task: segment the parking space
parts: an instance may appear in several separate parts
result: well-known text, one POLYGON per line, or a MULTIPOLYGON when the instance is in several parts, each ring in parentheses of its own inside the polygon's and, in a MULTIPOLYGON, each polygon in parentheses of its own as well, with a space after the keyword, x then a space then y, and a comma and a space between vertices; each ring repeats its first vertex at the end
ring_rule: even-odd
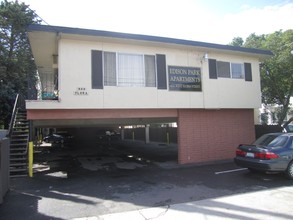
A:
POLYGON ((39 146, 35 147, 35 154, 34 169, 35 173, 40 174, 44 172, 61 171, 69 173, 69 175, 76 175, 73 173, 92 171, 101 171, 124 170, 133 170, 137 168, 146 168, 154 166, 161 166, 168 167, 178 166, 177 161, 177 144, 171 144, 168 145, 160 143, 145 144, 144 142, 135 141, 123 141, 115 140, 113 141, 103 140, 99 142, 95 141, 83 143, 77 142, 69 145, 55 144, 53 145, 44 143, 39 146))
POLYGON ((128 211, 139 210, 152 207, 171 206, 175 204, 219 198, 225 196, 240 195, 252 192, 264 191, 292 185, 292 181, 286 180, 282 174, 269 174, 252 173, 236 166, 230 161, 206 165, 190 165, 186 166, 178 165, 172 156, 172 151, 176 151, 176 146, 160 145, 143 145, 149 150, 144 152, 144 157, 140 156, 140 150, 136 149, 137 143, 123 145, 99 146, 90 146, 80 149, 56 149, 52 151, 45 148, 35 153, 35 173, 33 178, 16 178, 11 180, 11 190, 5 199, 5 203, 0 208, 0 216, 6 219, 23 219, 24 214, 27 219, 69 219, 99 216, 128 211), (160 157, 160 152, 165 152, 167 160, 163 160, 164 157, 160 157), (157 156, 152 157, 154 151, 158 152, 157 156))

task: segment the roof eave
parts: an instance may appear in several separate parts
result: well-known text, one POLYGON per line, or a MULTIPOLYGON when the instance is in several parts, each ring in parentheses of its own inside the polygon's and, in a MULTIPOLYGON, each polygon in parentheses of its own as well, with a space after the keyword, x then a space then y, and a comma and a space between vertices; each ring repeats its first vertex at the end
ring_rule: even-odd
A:
POLYGON ((143 41, 156 42, 161 43, 182 45, 189 46, 199 47, 213 49, 224 50, 229 51, 246 53, 258 55, 264 58, 268 58, 274 55, 272 52, 268 50, 257 49, 226 45, 219 44, 188 40, 178 39, 163 37, 144 35, 123 33, 98 30, 86 29, 67 27, 33 24, 28 27, 28 32, 38 31, 47 32, 63 33, 65 34, 80 35, 93 36, 114 38, 123 39, 127 39, 143 41))

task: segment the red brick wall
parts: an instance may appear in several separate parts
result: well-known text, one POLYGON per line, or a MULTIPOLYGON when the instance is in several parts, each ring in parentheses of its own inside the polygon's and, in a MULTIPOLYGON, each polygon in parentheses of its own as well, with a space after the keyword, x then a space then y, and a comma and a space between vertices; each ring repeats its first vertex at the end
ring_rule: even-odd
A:
POLYGON ((241 143, 250 143, 255 139, 254 124, 254 113, 252 109, 238 109, 216 110, 189 110, 178 110, 178 160, 179 164, 196 163, 220 160, 231 159, 234 157, 236 147, 241 143))

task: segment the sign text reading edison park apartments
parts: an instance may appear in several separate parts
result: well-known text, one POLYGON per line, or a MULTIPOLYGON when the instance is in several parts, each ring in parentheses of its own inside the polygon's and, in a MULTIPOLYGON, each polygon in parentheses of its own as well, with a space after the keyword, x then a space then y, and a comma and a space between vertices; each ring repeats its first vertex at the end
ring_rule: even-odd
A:
POLYGON ((184 91, 202 91, 201 80, 201 69, 196 67, 190 67, 172 66, 168 66, 169 78, 169 90, 184 91))

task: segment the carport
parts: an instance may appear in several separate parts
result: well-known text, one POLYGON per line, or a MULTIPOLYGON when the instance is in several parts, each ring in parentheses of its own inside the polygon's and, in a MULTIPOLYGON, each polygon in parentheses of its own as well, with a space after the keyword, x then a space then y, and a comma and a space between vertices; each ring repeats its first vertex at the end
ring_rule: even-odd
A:
MULTIPOLYGON (((162 142, 154 142, 150 141, 150 125, 172 123, 176 122, 176 110, 171 111, 169 110, 164 111, 152 110, 96 110, 41 110, 28 110, 28 117, 31 121, 34 140, 40 139, 38 132, 45 128, 53 128, 57 131, 67 132, 74 136, 74 140, 66 148, 62 149, 61 157, 54 158, 50 160, 57 160, 60 166, 64 165, 68 167, 68 163, 64 163, 60 162, 61 158, 68 159, 73 155, 81 164, 90 169, 104 168, 109 170, 109 163, 116 166, 121 167, 125 166, 131 169, 142 164, 158 163, 162 164, 167 163, 178 164, 178 154, 177 143, 171 143, 166 140, 162 142), (121 139, 118 141, 114 139, 110 142, 97 138, 108 130, 114 130, 119 132, 121 139), (144 135, 134 135, 133 130, 128 130, 129 126, 139 126, 140 133, 144 135)), ((44 159, 46 163, 47 157, 38 157, 44 159)), ((48 150, 46 155, 50 158, 49 152, 48 150)), ((45 149, 38 147, 39 151, 45 149)), ((39 165, 43 162, 39 160, 39 165)))

